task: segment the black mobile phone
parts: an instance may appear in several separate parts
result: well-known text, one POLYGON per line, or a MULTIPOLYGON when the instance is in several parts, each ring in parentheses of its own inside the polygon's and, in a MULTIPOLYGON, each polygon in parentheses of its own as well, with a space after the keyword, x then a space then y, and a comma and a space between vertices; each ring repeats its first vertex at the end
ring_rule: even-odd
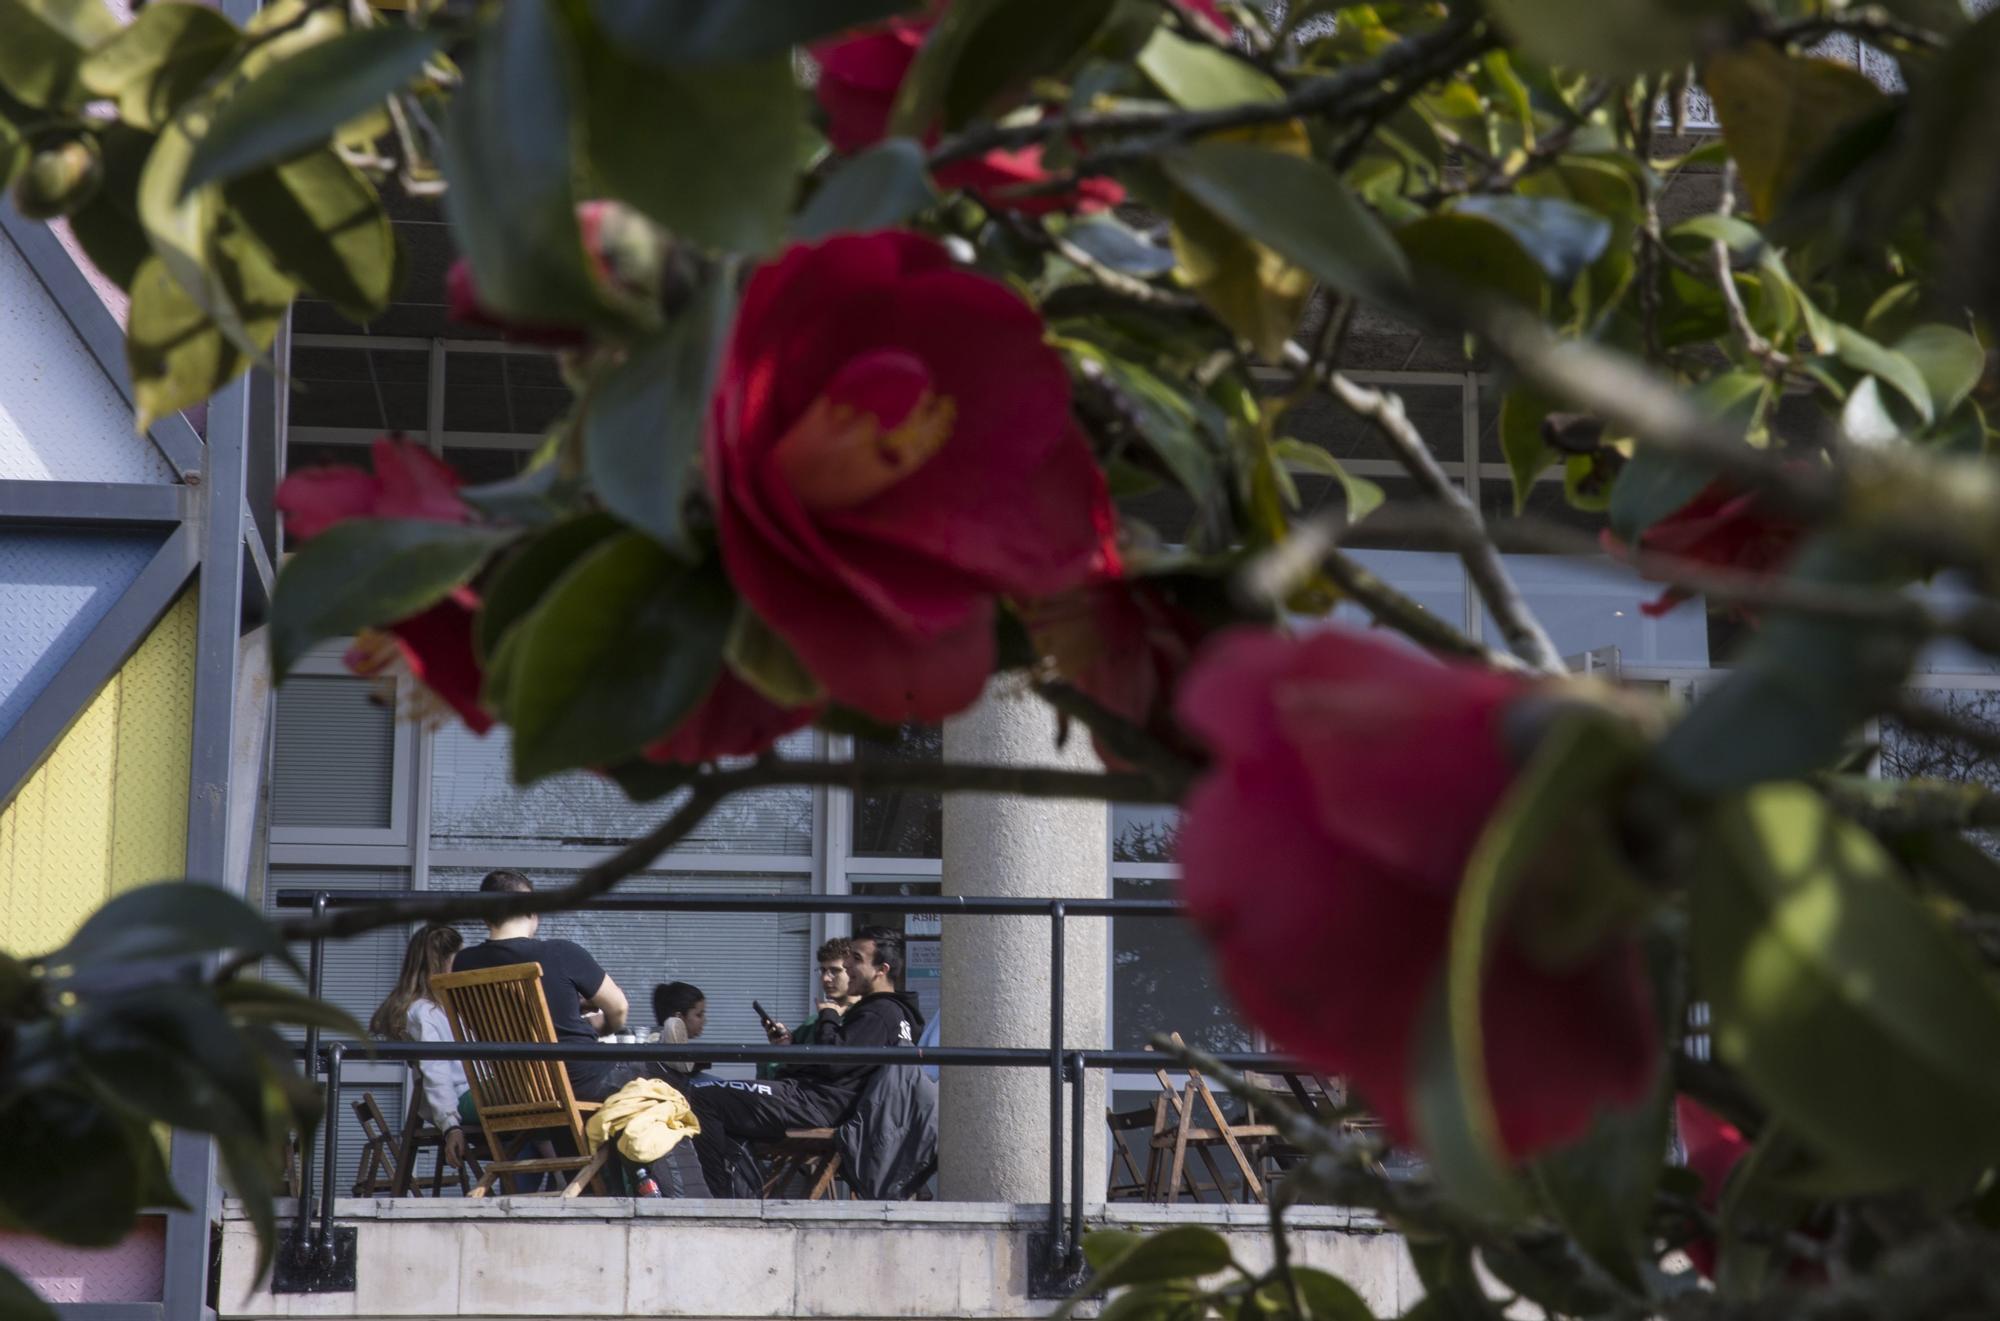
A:
POLYGON ((753 1009, 759 1017, 761 1022, 768 1028, 776 1025, 776 1021, 764 1008, 759 1002, 753 999, 752 1003, 753 1009))

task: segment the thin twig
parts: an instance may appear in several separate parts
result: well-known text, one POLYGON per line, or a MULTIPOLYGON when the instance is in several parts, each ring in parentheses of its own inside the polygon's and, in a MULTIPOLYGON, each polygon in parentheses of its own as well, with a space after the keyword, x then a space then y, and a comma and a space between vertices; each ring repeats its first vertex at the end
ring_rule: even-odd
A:
MULTIPOLYGON (((1768 375, 1780 378, 1790 366, 1790 358, 1759 333, 1752 323, 1735 282, 1729 246, 1723 238, 1718 237, 1711 242, 1715 277, 1726 304, 1732 326, 1748 353, 1762 363, 1768 375)), ((1721 183, 1721 193, 1716 214, 1726 220, 1734 214, 1738 166, 1733 158, 1726 163, 1721 183)))
POLYGON ((1759 34, 1766 40, 1779 45, 1814 45, 1834 35, 1849 35, 1867 43, 1880 46, 1895 42, 1930 50, 1941 50, 1948 44, 1945 36, 1897 18, 1877 5, 1836 16, 1808 18, 1769 24, 1759 34))
POLYGON ((1829 803, 1844 816, 1887 834, 1939 831, 1958 831, 2000 828, 2000 792, 1982 784, 1930 779, 1895 781, 1846 776, 1823 778, 1819 784, 1829 803))
POLYGON ((1074 719, 1090 730, 1107 752, 1143 772, 1126 778, 1149 784, 1154 801, 1179 801, 1202 768, 1186 759, 1184 755, 1160 742, 1144 729, 1112 711, 1071 683, 1053 679, 1037 683, 1034 690, 1065 719, 1074 719))
POLYGON ((490 921, 575 908, 610 891, 620 880, 641 871, 697 828, 717 803, 734 792, 782 786, 838 787, 858 794, 900 788, 1110 801, 1169 802, 1178 799, 1146 774, 1071 771, 1057 768, 952 764, 794 761, 769 756, 746 766, 690 772, 688 798, 662 823, 558 889, 528 893, 429 894, 286 921, 279 926, 286 940, 348 937, 381 927, 417 921, 490 921))
POLYGON ((1076 173, 1101 172, 1101 167, 1148 157, 1210 133, 1336 112, 1380 99, 1385 83, 1428 73, 1446 59, 1453 68, 1495 40, 1482 31, 1472 6, 1463 6, 1440 27, 1396 43, 1371 59, 1300 83, 1278 101, 1245 103, 1205 110, 1146 110, 1058 113, 1026 123, 984 126, 941 141, 928 155, 932 169, 989 151, 1097 135, 1130 136, 1141 140, 1084 156, 1076 173))
MULTIPOLYGON (((1338 371, 1328 371, 1323 379, 1344 405, 1373 425, 1420 488, 1467 532, 1457 548, 1472 581, 1513 652, 1537 670, 1561 674, 1565 669, 1559 651, 1534 615, 1485 531, 1483 518, 1464 492, 1452 483, 1418 431, 1410 422, 1398 395, 1355 383, 1338 371)), ((1294 343, 1286 346, 1286 361, 1296 363, 1310 360, 1305 350, 1294 343)))

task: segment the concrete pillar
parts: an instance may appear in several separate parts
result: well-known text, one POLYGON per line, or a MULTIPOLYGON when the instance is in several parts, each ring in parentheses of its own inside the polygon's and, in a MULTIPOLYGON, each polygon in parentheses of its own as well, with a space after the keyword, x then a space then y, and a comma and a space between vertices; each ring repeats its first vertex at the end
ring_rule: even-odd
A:
MULTIPOLYGON (((1095 897, 1108 894, 1109 812, 1101 802, 953 794, 944 799, 943 890, 946 895, 1095 897)), ((946 1069, 941 1076, 940 1195, 943 1200, 1045 1203, 1049 1194, 1049 1080, 1047 1070, 946 1069)), ((946 917, 942 938, 943 1044, 1046 1048, 1050 1015, 1050 920, 1040 917, 946 917)), ((944 727, 946 761, 1098 769, 1087 732, 1073 728, 1066 747, 1058 748, 1056 714, 1041 698, 1004 678, 996 681, 979 704, 944 727)), ((1104 1048, 1108 1043, 1108 920, 1068 918, 1066 925, 1064 1048, 1104 1048)), ((1105 1073, 1091 1071, 1085 1098, 1085 1200, 1102 1201, 1106 1182, 1105 1073)))

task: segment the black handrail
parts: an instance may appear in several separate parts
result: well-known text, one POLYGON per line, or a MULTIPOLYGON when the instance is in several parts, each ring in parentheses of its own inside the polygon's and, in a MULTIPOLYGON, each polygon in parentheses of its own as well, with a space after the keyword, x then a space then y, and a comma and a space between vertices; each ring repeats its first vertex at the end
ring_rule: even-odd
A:
MULTIPOLYGON (((509 1060, 546 1061, 877 1064, 932 1063, 942 1066, 1042 1068, 1049 1072, 1050 1128, 1047 1280, 1061 1293, 1081 1272, 1084 1107, 1082 1082, 1088 1069, 1159 1068, 1163 1058, 1157 1051, 1067 1050, 1062 1039, 1065 992, 1065 921, 1071 917, 1173 917, 1184 911, 1172 900, 1061 897, 616 894, 592 899, 569 911, 630 912, 690 912, 881 913, 1050 917, 1050 1039, 1047 1047, 845 1047, 632 1043, 520 1043, 368 1042, 354 1048, 380 1060, 509 1060), (1066 1126, 1070 1132, 1069 1207, 1065 1225, 1063 1148, 1066 1126), (1062 1097, 1066 1078, 1073 1087, 1067 1126, 1062 1097)), ((317 1048, 317 1031, 309 1031, 305 1053, 309 1070, 325 1063, 327 1076, 325 1186, 321 1191, 321 1231, 312 1249, 328 1259, 333 1249, 333 1181, 338 1142, 337 1107, 342 1044, 317 1048)), ((380 891, 280 889, 271 894, 276 908, 311 908, 316 916, 330 909, 366 906, 415 912, 426 896, 385 897, 380 891)), ((1217 1054, 1217 1061, 1234 1068, 1285 1072, 1298 1068, 1282 1056, 1254 1051, 1217 1054)), ((306 1209, 311 1203, 310 1134, 302 1143, 300 1199, 294 1243, 306 1248, 306 1209)), ((323 990, 323 937, 312 938, 308 990, 317 999, 323 990)))

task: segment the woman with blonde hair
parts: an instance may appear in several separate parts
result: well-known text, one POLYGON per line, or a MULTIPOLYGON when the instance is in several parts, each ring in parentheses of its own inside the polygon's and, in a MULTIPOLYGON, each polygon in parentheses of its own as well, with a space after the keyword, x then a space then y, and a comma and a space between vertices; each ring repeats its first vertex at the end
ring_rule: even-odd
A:
MULTIPOLYGON (((431 978, 451 971, 453 960, 465 942, 454 927, 430 923, 415 933, 408 944, 396 985, 371 1018, 368 1030, 378 1039, 397 1041, 454 1041, 448 1019, 432 993, 431 978)), ((454 1166, 462 1163, 466 1148, 464 1125, 476 1121, 463 1065, 455 1061, 425 1060, 414 1065, 421 1088, 419 1112, 443 1134, 442 1157, 454 1166)))

